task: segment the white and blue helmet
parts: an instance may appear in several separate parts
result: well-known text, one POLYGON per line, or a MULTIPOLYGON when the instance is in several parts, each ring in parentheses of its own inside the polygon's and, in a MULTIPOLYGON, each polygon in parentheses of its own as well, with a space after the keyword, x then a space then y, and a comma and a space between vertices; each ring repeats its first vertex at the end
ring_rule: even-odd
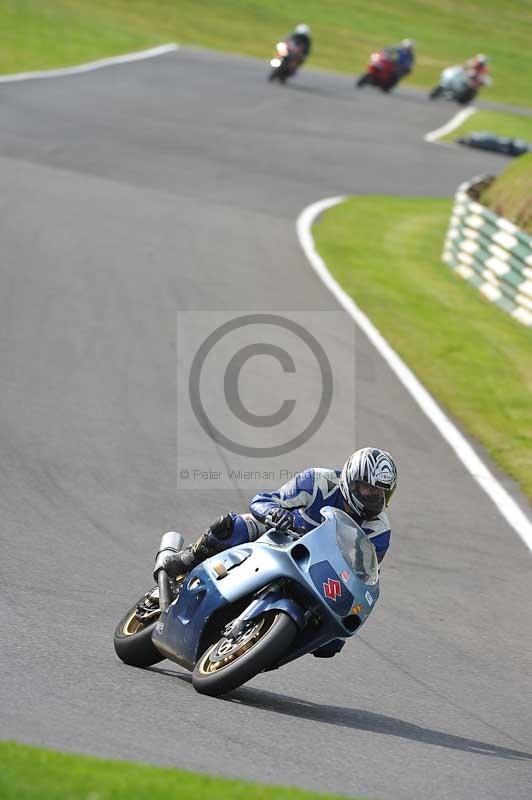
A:
POLYGON ((394 460, 388 452, 374 447, 367 447, 355 451, 346 462, 341 472, 340 479, 340 488, 344 499, 348 505, 357 515, 369 518, 378 516, 389 503, 397 485, 397 470, 394 460), (374 487, 382 491, 368 494, 364 491, 364 485, 374 487))
POLYGON ((310 27, 308 25, 304 24, 299 24, 295 27, 294 32, 295 34, 299 34, 304 35, 308 37, 310 37, 311 31, 310 27))

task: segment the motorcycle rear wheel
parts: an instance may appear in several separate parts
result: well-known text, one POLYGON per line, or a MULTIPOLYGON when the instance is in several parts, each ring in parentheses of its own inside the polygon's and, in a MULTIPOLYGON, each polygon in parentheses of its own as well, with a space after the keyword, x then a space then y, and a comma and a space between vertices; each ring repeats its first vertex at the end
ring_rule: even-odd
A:
POLYGON ((282 611, 269 611, 253 620, 253 625, 234 641, 223 637, 205 651, 196 664, 192 676, 192 682, 195 689, 200 693, 212 696, 220 696, 240 686, 276 661, 284 654, 296 635, 297 627, 292 618, 282 611))
POLYGON ((126 664, 138 667, 147 667, 164 660, 164 656, 158 651, 151 639, 152 633, 159 618, 159 614, 154 614, 145 624, 139 620, 137 614, 137 606, 144 600, 145 596, 128 611, 117 626, 114 635, 114 646, 117 656, 126 664))
POLYGON ((466 105, 474 100, 476 95, 476 91, 474 88, 470 88, 461 94, 457 99, 458 103, 462 105, 466 105))

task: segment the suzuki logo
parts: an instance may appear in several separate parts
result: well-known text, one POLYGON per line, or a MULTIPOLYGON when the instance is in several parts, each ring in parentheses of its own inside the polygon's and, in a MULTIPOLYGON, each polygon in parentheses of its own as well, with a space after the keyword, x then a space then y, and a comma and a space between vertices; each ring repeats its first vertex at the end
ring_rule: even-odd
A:
POLYGON ((342 593, 340 581, 330 578, 323 584, 324 595, 329 599, 336 601, 336 598, 341 596, 342 593))

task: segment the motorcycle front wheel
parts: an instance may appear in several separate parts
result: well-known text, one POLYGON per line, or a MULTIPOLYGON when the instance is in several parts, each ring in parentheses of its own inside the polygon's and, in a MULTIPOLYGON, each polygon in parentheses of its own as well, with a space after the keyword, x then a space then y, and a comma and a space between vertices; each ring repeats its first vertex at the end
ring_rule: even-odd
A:
POLYGON ((269 75, 268 80, 272 82, 277 79, 281 84, 285 83, 289 75, 285 67, 281 66, 273 68, 269 75))
POLYGON ((355 86, 359 88, 360 88, 369 83, 370 83, 371 79, 371 75, 368 73, 366 73, 362 75, 355 81, 355 86))
POLYGON ((223 637, 205 651, 196 664, 192 676, 192 682, 195 689, 200 693, 212 696, 220 696, 240 686, 279 659, 287 650, 297 633, 297 627, 292 618, 282 611, 270 611, 258 616, 235 640, 223 637))
POLYGON ((144 595, 125 615, 117 626, 114 635, 114 646, 117 656, 126 664, 138 667, 147 667, 164 660, 164 656, 158 651, 152 641, 151 636, 160 615, 157 605, 154 605, 151 615, 146 605, 147 598, 152 594, 153 590, 144 595), (138 611, 144 607, 145 611, 138 611))

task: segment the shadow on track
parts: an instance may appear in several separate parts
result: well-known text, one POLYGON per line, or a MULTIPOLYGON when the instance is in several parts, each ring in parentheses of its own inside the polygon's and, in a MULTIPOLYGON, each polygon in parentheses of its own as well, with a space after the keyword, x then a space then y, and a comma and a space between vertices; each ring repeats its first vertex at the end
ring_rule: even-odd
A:
MULTIPOLYGON (((413 724, 397 718, 367 711, 319 704, 293 697, 262 690, 243 687, 228 694, 222 701, 281 714, 288 716, 329 724, 354 730, 360 730, 422 742, 432 745, 469 753, 522 761, 532 761, 532 753, 524 752, 454 735, 413 724)), ((153 666, 148 670, 185 681, 191 685, 191 674, 153 666)))
POLYGON ((437 746, 475 754, 486 755, 515 760, 532 761, 532 754, 450 734, 440 731, 422 727, 396 718, 372 712, 319 704, 262 690, 247 688, 241 688, 228 695, 227 701, 250 707, 262 709, 290 716, 329 724, 356 730, 360 730, 414 740, 437 746))
POLYGON ((167 676, 181 680, 190 684, 192 683, 192 674, 188 672, 177 672, 177 670, 154 666, 151 666, 144 669, 150 672, 155 672, 159 674, 167 676))

